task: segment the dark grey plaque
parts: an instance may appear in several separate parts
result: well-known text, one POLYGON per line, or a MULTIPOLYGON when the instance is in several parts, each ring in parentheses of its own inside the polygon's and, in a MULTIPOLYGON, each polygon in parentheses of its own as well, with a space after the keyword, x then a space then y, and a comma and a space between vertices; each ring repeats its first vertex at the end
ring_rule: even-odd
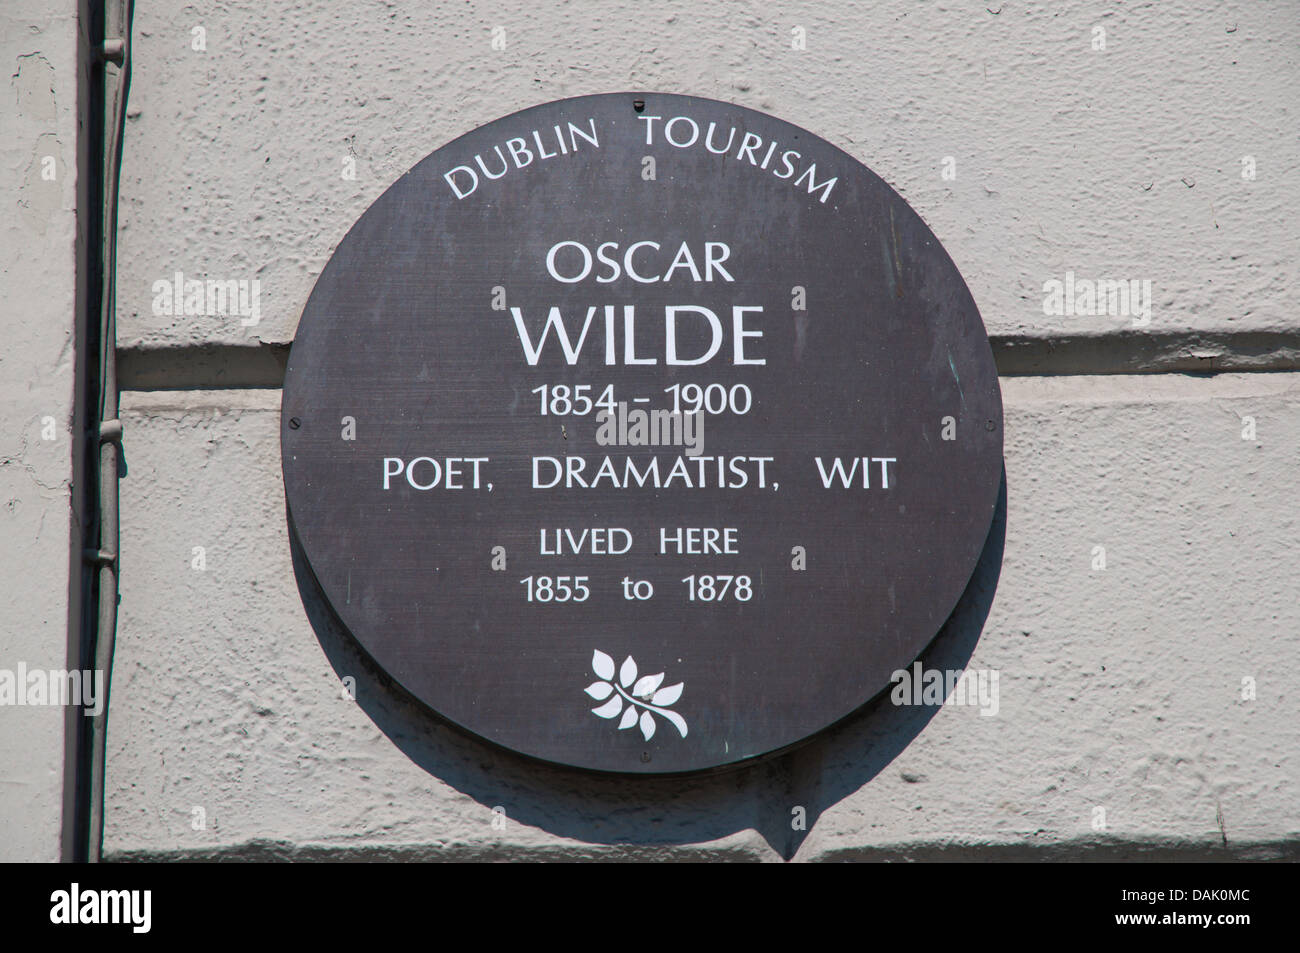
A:
POLYGON ((850 155, 794 125, 732 104, 667 94, 609 94, 548 103, 490 123, 440 148, 391 186, 355 224, 323 271, 303 313, 284 384, 282 446, 289 514, 314 573, 338 617, 379 666, 442 717, 496 744, 549 761, 604 771, 655 773, 717 768, 797 743, 868 702, 934 638, 970 578, 990 526, 1000 482, 1003 420, 996 371, 979 313, 956 267, 920 218, 891 188, 850 155), (661 445, 640 445, 637 412, 676 411, 661 445), (705 402, 702 431, 689 428, 697 397, 705 402))

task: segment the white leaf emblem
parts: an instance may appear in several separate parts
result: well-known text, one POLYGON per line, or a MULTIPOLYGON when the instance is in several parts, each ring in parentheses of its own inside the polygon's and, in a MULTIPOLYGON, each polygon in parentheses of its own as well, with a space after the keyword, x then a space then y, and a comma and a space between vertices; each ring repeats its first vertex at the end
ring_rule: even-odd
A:
POLYGON ((637 667, 635 662, 630 655, 625 660, 620 670, 620 681, 623 688, 627 688, 632 685, 637 676, 637 667))
POLYGON ((612 719, 622 714, 617 728, 622 731, 638 725, 645 741, 649 741, 655 734, 657 726, 655 715, 662 717, 676 728, 683 739, 688 735, 686 719, 669 707, 678 701, 683 693, 684 683, 677 683, 660 688, 666 676, 663 672, 638 678, 638 666, 630 654, 618 669, 618 679, 615 683, 615 664, 612 657, 596 649, 592 657, 592 669, 599 679, 586 687, 585 691, 590 697, 599 701, 609 699, 591 712, 604 719, 612 719))
POLYGON ((642 677, 636 683, 632 691, 633 695, 638 698, 649 699, 664 679, 664 674, 660 673, 655 675, 642 677))
POLYGON ((608 655, 597 650, 593 654, 592 666, 595 673, 599 678, 606 680, 612 680, 614 675, 615 668, 613 659, 608 655))
POLYGON ((651 703, 658 706, 671 705, 679 699, 682 693, 684 686, 682 682, 677 684, 660 689, 655 692, 651 703))

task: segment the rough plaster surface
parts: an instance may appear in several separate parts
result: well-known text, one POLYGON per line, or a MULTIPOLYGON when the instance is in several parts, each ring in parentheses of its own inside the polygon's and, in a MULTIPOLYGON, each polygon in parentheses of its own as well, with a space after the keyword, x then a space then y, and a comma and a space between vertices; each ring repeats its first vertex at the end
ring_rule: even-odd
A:
POLYGON ((987 718, 975 708, 874 706, 792 754, 713 777, 627 783, 521 761, 437 723, 387 685, 328 624, 313 626, 295 582, 279 472, 277 391, 124 393, 128 475, 123 481, 123 590, 110 736, 106 854, 119 859, 165 856, 235 857, 778 859, 1073 857, 1297 858, 1300 839, 1300 729, 1289 694, 1300 673, 1299 545, 1292 487, 1300 429, 1300 374, 1006 379, 1006 474, 1004 553, 982 565, 957 617, 925 655, 927 667, 999 670, 1000 712, 987 718), (791 830, 792 809, 806 808, 807 831, 791 830), (345 697, 339 679, 357 678, 357 701, 345 697), (1241 439, 1245 416, 1256 418, 1256 440, 1241 439), (1241 699, 1245 676, 1256 679, 1256 699, 1241 699), (1106 808, 1106 830, 1093 830, 1094 807, 1106 808), (1106 570, 1092 570, 1097 545, 1106 547, 1106 570), (507 815, 503 830, 492 826, 494 806, 507 815), (194 808, 204 810, 205 829, 193 830, 194 808), (201 545, 206 569, 192 568, 201 545))
MULTIPOLYGON (((1126 4, 1116 8, 1080 1, 996 4, 689 2, 338 2, 313 15, 284 0, 236 8, 154 3, 138 4, 136 62, 124 163, 119 337, 125 347, 289 341, 315 278, 352 223, 391 183, 432 150, 478 125, 538 102, 589 93, 634 90, 686 93, 735 102, 795 122, 850 152, 897 189, 924 218, 962 270, 992 334, 1032 338, 1120 333, 1129 323, 1113 317, 1045 317, 1042 283, 1065 274, 1151 281, 1153 334, 1198 331, 1289 334, 1257 345, 1298 355, 1288 291, 1300 276, 1300 193, 1292 186, 1300 170, 1295 89, 1299 77, 1300 21, 1295 2, 1126 4), (241 327, 238 318, 154 316, 151 285, 179 270, 192 277, 260 278, 263 316, 257 327, 241 327), (1255 158, 1256 180, 1242 179, 1242 156, 1255 158), (791 50, 795 27, 806 30, 807 50, 791 50), (941 178, 943 157, 955 158, 956 180, 941 178), (491 49, 493 27, 505 28, 506 49, 491 49), (341 177, 344 157, 356 158, 356 179, 341 177), (1092 49, 1096 26, 1105 29, 1105 50, 1092 49), (192 49, 201 26, 207 51, 192 49)), ((1040 360, 1030 370, 1061 374, 1040 360)))
MULTIPOLYGON (((480 124, 544 100, 623 89, 685 93, 731 101, 794 121, 858 157, 909 200, 952 254, 982 309, 1003 374, 1300 368, 1300 329, 1290 297, 1300 259, 1296 100, 1300 31, 1297 3, 918 3, 340 2, 316 8, 272 0, 252 5, 137 3, 134 74, 123 168, 118 300, 123 381, 129 388, 264 387, 268 389, 125 393, 121 625, 110 732, 106 850, 108 857, 745 859, 1300 858, 1296 707, 1285 700, 1299 672, 1295 498, 1300 374, 1006 378, 1006 518, 958 614, 925 656, 927 666, 998 669, 1001 712, 878 705, 794 753, 719 776, 628 784, 519 761, 434 722, 359 658, 296 580, 284 519, 275 389, 301 308, 329 254, 368 204, 428 152, 480 124), (1152 281, 1152 324, 1042 314, 1042 282, 1065 273, 1152 281), (190 277, 259 278, 263 319, 154 316, 151 284, 180 270, 190 277), (806 29, 807 51, 791 50, 792 27, 806 29), (1256 417, 1257 439, 1240 439, 1245 415, 1256 417), (357 700, 343 697, 341 676, 357 678, 357 700), (791 829, 794 807, 806 808, 807 831, 791 829), (1106 547, 1107 570, 1093 571, 1094 546, 1106 547), (1240 698, 1245 676, 1257 679, 1257 698, 1240 698), (944 156, 956 160, 956 180, 941 178, 944 156), (1255 158, 1256 179, 1242 178, 1242 157, 1255 158), (490 47, 496 26, 506 29, 506 50, 490 47)), ((63 667, 67 621, 75 171, 74 6, 7 0, 0 16, 7 108, 0 112, 7 215, 0 216, 0 277, 8 340, 0 359, 0 519, 3 523, 0 662, 63 667), (40 180, 39 156, 55 156, 57 182, 40 180), (58 440, 39 439, 43 416, 56 418, 58 440)), ((64 721, 58 709, 0 709, 0 860, 57 858, 64 721)))
MULTIPOLYGON (((7 0, 0 12, 0 98, 0 177, 3 181, 3 210, 0 214, 0 300, 3 304, 5 341, 0 361, 0 580, 0 670, 66 668, 70 548, 74 530, 71 507, 72 421, 75 374, 73 330, 76 284, 77 26, 74 3, 43 0, 7 0), (42 177, 45 156, 52 156, 53 181, 42 177)), ((0 707, 0 861, 59 859, 62 816, 64 713, 59 707, 0 707)))

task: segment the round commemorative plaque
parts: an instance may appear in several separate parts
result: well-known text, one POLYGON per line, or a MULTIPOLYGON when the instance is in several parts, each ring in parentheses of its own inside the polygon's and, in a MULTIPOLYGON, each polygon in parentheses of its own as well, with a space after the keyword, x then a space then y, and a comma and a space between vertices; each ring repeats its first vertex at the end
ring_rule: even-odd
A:
POLYGON ((628 92, 550 102, 489 123, 434 151, 381 195, 338 245, 307 302, 290 355, 282 404, 283 467, 290 523, 331 610, 375 663, 440 717, 494 744, 543 760, 592 770, 646 774, 719 768, 795 745, 866 704, 921 653, 949 616, 974 571, 993 518, 1002 466, 1002 405, 991 349, 973 297, 938 240, 902 198, 852 156, 797 126, 734 104, 683 96, 628 92))

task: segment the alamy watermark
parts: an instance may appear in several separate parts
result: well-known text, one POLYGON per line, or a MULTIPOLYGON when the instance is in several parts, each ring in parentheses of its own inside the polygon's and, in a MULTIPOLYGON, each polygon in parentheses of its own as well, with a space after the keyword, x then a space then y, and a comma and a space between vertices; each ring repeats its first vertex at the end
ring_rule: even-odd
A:
POLYGON ((84 708, 83 714, 88 717, 98 716, 102 711, 104 698, 102 670, 61 670, 29 669, 25 662, 19 662, 16 670, 0 669, 0 706, 56 706, 79 705, 84 708))
POLYGON ((260 279, 188 279, 178 270, 171 279, 159 279, 152 284, 152 311, 155 316, 211 316, 236 315, 241 317, 240 324, 245 327, 256 326, 260 321, 260 279))
POLYGON ((83 924, 110 925, 114 924, 129 925, 134 933, 150 933, 152 891, 147 889, 105 889, 83 888, 76 882, 72 882, 67 890, 56 890, 51 895, 50 923, 58 925, 76 925, 83 924))
POLYGON ((1152 288, 1150 279, 1096 279, 1076 278, 1073 271, 1067 271, 1063 280, 1053 278, 1043 283, 1043 314, 1050 316, 1105 316, 1131 318, 1134 327, 1146 327, 1151 319, 1152 288))
POLYGON ((916 661, 910 669, 895 670, 890 677, 894 686, 889 697, 894 705, 924 705, 928 706, 955 705, 979 706, 981 716, 995 716, 999 710, 999 671, 994 669, 943 670, 935 669, 924 669, 920 661, 916 661))
POLYGON ((596 443, 603 446, 683 446, 685 456, 694 457, 700 455, 703 449, 704 414, 702 410, 691 413, 635 408, 629 410, 626 402, 619 402, 614 413, 604 410, 597 413, 596 443))

